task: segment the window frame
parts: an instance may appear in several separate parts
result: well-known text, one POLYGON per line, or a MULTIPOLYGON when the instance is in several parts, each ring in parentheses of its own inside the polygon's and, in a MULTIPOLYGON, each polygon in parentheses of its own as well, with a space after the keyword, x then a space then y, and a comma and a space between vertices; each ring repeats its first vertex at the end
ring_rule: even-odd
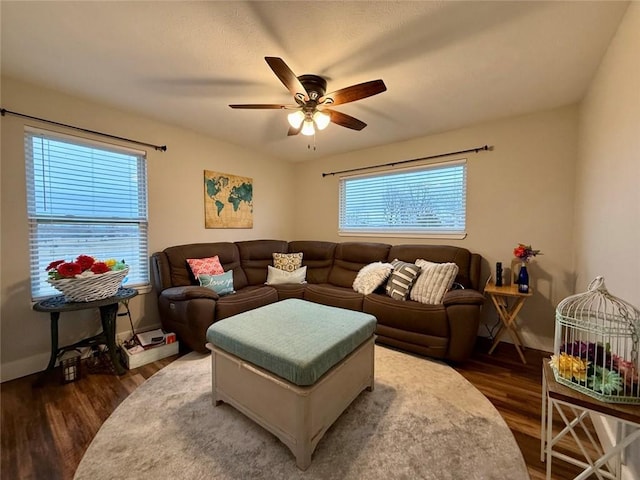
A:
MULTIPOLYGON (((60 293, 48 284, 45 268, 49 262, 60 259, 71 260, 68 246, 59 248, 44 246, 39 238, 39 229, 46 225, 59 227, 63 225, 93 229, 97 226, 109 229, 121 227, 117 232, 124 236, 126 244, 136 252, 135 259, 130 258, 126 263, 139 267, 133 276, 131 270, 127 276, 132 279, 125 285, 130 288, 135 288, 142 293, 150 292, 149 240, 148 185, 147 152, 120 145, 25 125, 23 134, 24 142, 26 195, 27 205, 27 221, 29 232, 29 251, 30 291, 32 300, 37 301, 60 293), (137 207, 135 215, 116 214, 98 218, 85 215, 38 212, 37 199, 47 187, 37 185, 36 156, 33 151, 33 139, 38 137, 51 141, 96 150, 106 155, 129 155, 136 164, 131 167, 136 170, 135 180, 125 184, 137 193, 135 203, 137 207), (132 238, 122 226, 135 233, 132 238), (41 250, 49 250, 53 249, 55 253, 51 255, 41 250)), ((83 245, 79 245, 74 255, 86 254, 95 255, 101 260, 118 257, 115 254, 104 257, 89 251, 80 251, 83 245)), ((63 237, 57 237, 45 231, 45 240, 64 243, 63 237)), ((110 242, 112 251, 116 250, 121 238, 117 237, 110 242)), ((123 172, 114 168, 113 175, 123 172)), ((47 161, 52 161, 51 156, 47 155, 47 161)), ((104 241, 105 236, 100 236, 100 242, 104 241)), ((79 190, 77 194, 88 192, 79 190)), ((50 182, 48 175, 45 181, 50 182)))
POLYGON ((450 239, 464 239, 467 235, 467 212, 468 178, 467 158, 436 162, 410 167, 380 170, 364 174, 346 175, 339 177, 338 194, 338 235, 354 237, 386 237, 409 238, 450 239), (357 179, 393 177, 413 172, 426 172, 462 166, 462 201, 461 212, 463 216, 463 227, 455 230, 451 229, 446 230, 411 228, 394 228, 388 225, 383 227, 350 227, 343 225, 343 216, 346 215, 344 202, 346 201, 345 194, 346 182, 357 179))

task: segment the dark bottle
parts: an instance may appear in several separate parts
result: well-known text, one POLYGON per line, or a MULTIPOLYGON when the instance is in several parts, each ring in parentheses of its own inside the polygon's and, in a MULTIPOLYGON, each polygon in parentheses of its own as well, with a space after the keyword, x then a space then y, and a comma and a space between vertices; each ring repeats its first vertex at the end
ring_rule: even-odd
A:
POLYGON ((518 291, 521 293, 529 293, 529 277, 526 265, 523 263, 521 266, 518 277, 518 291))
POLYGON ((495 286, 500 287, 503 285, 503 276, 502 263, 497 261, 496 266, 496 271, 495 286))

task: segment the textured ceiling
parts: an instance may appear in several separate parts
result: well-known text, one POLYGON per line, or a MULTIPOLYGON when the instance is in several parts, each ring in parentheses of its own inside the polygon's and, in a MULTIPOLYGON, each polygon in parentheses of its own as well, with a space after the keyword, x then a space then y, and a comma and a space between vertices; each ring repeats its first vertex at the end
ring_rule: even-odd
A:
MULTIPOLYGON (((299 161, 410 139, 490 120, 569 104, 581 100, 627 7, 627 2, 461 2, 457 1, 391 2, 240 2, 107 2, 1 1, 1 74, 60 90, 191 129, 280 158, 299 161), (285 110, 231 110, 229 103, 293 103, 288 92, 263 60, 265 56, 282 57, 297 75, 312 73, 326 77, 329 91, 380 78, 388 85, 386 93, 334 108, 369 124, 359 133, 333 124, 316 136, 317 151, 308 150, 309 137, 288 137, 285 110)), ((11 98, 3 98, 3 108, 12 109, 11 98)))

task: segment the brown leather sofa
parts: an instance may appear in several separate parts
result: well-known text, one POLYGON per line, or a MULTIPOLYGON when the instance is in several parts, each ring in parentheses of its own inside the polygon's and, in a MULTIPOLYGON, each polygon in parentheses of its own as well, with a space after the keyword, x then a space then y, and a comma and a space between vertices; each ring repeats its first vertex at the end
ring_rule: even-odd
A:
POLYGON ((249 241, 190 244, 170 247, 152 255, 153 282, 158 298, 162 328, 176 333, 180 341, 192 350, 205 352, 206 332, 209 326, 217 320, 287 298, 300 298, 317 303, 372 313, 377 319, 377 342, 422 355, 458 362, 469 358, 476 340, 480 313, 485 297, 479 292, 481 257, 463 248, 448 246, 416 245, 391 245, 380 243, 354 242, 339 243, 316 241, 253 240, 249 241), (356 292, 351 287, 359 270, 367 264, 378 261, 389 262, 395 259, 412 262, 419 258, 438 263, 455 262, 460 269, 455 281, 465 288, 447 292, 441 305, 428 305, 409 300, 401 301, 392 299, 380 290, 366 296, 356 292), (233 270, 235 294, 220 297, 213 291, 198 284, 187 264, 187 258, 205 258, 217 255, 225 271, 233 270), (303 265, 307 266, 306 284, 265 285, 268 265, 273 265, 273 252, 303 252, 303 265))

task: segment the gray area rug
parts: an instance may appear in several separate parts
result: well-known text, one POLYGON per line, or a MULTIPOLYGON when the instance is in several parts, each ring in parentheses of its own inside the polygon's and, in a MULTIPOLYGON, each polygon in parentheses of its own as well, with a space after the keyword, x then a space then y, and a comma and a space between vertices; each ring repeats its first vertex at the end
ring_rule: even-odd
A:
POLYGON ((319 443, 313 455, 311 467, 304 472, 297 469, 293 455, 278 439, 227 404, 215 407, 211 403, 211 356, 194 353, 182 357, 155 374, 128 397, 104 423, 86 452, 75 474, 76 480, 127 479, 347 479, 465 479, 493 479, 516 480, 529 478, 524 461, 510 430, 498 412, 480 392, 450 367, 441 363, 376 346, 375 391, 361 394, 334 424, 319 443))

